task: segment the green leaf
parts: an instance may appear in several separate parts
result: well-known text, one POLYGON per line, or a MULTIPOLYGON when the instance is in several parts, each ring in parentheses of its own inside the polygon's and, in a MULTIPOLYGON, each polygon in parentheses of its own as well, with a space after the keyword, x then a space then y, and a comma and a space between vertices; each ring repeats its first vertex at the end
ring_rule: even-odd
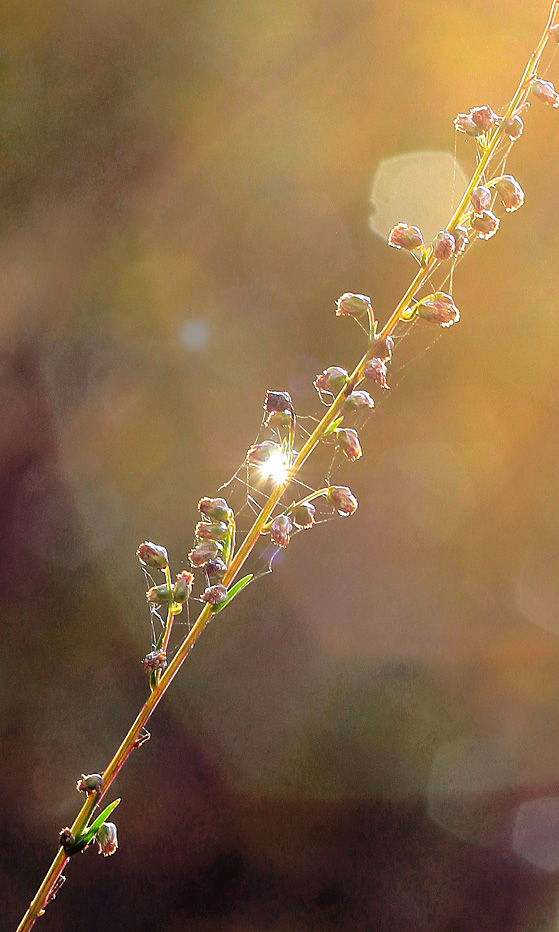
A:
POLYGON ((334 420, 330 426, 326 429, 323 435, 325 437, 330 435, 334 433, 335 431, 340 425, 344 419, 342 414, 342 416, 334 420))
POLYGON ((92 841, 97 831, 100 827, 108 818, 122 799, 118 798, 107 806, 102 812, 76 839, 73 845, 64 849, 69 857, 85 849, 92 841))
POLYGON ((232 599, 253 579, 253 574, 249 574, 240 580, 228 591, 227 598, 222 602, 212 608, 212 614, 216 614, 232 601, 232 599))

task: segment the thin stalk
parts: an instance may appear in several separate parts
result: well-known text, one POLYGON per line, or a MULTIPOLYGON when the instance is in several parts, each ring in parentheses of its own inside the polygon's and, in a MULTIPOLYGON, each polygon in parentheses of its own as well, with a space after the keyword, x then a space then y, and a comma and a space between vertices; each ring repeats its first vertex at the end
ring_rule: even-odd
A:
MULTIPOLYGON (((90 792, 70 829, 76 838, 86 827, 97 805, 106 793, 136 745, 137 739, 212 615, 211 605, 205 605, 192 628, 181 643, 172 659, 147 699, 103 774, 103 789, 101 794, 90 792)), ((374 341, 354 369, 345 388, 338 394, 319 423, 303 445, 287 474, 285 481, 274 489, 228 567, 222 582, 227 587, 234 579, 250 554, 270 516, 293 479, 335 420, 348 394, 361 379, 363 371, 368 361, 374 354, 374 341)), ((450 231, 458 225, 467 210, 472 192, 479 182, 504 133, 503 125, 526 100, 530 85, 550 35, 550 31, 559 10, 559 0, 553 1, 545 29, 535 50, 529 60, 519 85, 508 107, 502 122, 496 127, 487 144, 461 200, 447 227, 450 231)), ((61 847, 16 931, 29 932, 46 904, 53 889, 69 859, 61 847)), ((424 263, 378 336, 378 340, 383 340, 392 334, 407 307, 439 263, 427 254, 424 263)), ((170 630, 172 618, 167 620, 166 633, 170 630)))

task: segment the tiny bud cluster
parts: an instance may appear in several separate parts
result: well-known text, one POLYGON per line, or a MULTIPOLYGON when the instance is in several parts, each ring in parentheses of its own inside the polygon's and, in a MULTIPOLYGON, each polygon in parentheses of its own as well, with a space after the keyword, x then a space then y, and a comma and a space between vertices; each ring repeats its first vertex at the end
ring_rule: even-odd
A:
POLYGON ((451 296, 443 292, 437 292, 427 298, 422 300, 418 305, 418 312, 421 317, 426 320, 444 327, 448 327, 457 322, 460 318, 460 314, 451 296))
POLYGON ((406 223, 398 223, 391 231, 388 237, 388 245, 398 249, 402 249, 410 251, 423 246, 424 242, 420 229, 416 226, 410 226, 406 223))

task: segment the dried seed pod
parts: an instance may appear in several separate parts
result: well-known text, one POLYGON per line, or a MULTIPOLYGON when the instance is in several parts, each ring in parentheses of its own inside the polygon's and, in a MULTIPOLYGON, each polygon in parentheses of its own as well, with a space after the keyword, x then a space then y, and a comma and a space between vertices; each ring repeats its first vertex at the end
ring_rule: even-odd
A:
POLYGON ((374 382, 384 389, 388 390, 390 387, 387 383, 387 368, 385 362, 381 359, 376 357, 368 361, 363 371, 363 378, 374 382))
POLYGON ((315 523, 315 507, 309 502, 304 502, 296 507, 293 511, 291 516, 295 526, 301 529, 309 528, 315 523))
POLYGON ((531 88, 533 95, 539 100, 550 105, 554 108, 559 108, 559 96, 555 90, 553 83, 540 79, 536 79, 532 81, 531 88))
POLYGON ((335 432, 338 445, 349 461, 355 461, 361 457, 362 451, 357 431, 351 428, 338 428, 335 432))
POLYGON ((336 302, 336 316, 350 316, 357 317, 367 313, 373 314, 372 304, 370 297, 362 294, 348 293, 344 293, 336 302))
POLYGON ((434 239, 432 245, 432 249, 434 258, 440 261, 446 261, 454 254, 456 246, 454 236, 446 230, 443 230, 438 233, 434 239))
POLYGON ((198 522, 195 531, 196 537, 201 540, 207 540, 222 541, 229 535, 229 529, 227 525, 221 522, 212 523, 204 522, 198 522))
POLYGON ((344 407, 346 411, 353 411, 359 409, 370 409, 374 408, 374 400, 366 390, 355 390, 346 399, 344 403, 344 407))
POLYGON ((153 543, 145 540, 138 548, 136 553, 141 563, 148 568, 164 570, 168 567, 168 557, 166 549, 162 546, 153 543))
POLYGON ((292 531, 292 522, 288 515, 281 515, 274 518, 270 527, 270 534, 272 542, 277 546, 284 548, 289 544, 290 539, 290 535, 292 531))
POLYGON ((207 563, 208 561, 213 560, 219 555, 220 551, 219 545, 216 541, 210 540, 205 540, 196 545, 189 553, 188 555, 191 565, 195 567, 200 567, 207 563))
POLYGON ((524 125, 520 116, 517 114, 511 117, 510 119, 505 121, 503 125, 504 132, 513 140, 515 140, 521 136, 523 131, 524 125))
POLYGON ((494 236, 498 229, 499 225, 499 219, 489 210, 484 210, 480 215, 476 215, 472 218, 471 223, 472 228, 477 231, 480 239, 487 240, 494 236))
POLYGON ((261 466, 268 462, 271 457, 281 455, 281 446, 273 441, 268 440, 261 443, 251 446, 247 453, 247 462, 252 465, 261 466))
POLYGON ((324 391, 336 395, 346 386, 349 377, 348 373, 344 368, 333 366, 326 369, 320 374, 316 378, 313 383, 318 392, 324 391))
POLYGON ((206 588, 201 598, 205 602, 215 606, 222 603, 227 597, 227 588, 221 584, 217 584, 210 587, 206 588))
POLYGON ((473 190, 471 194, 470 199, 476 214, 481 214, 482 212, 490 207, 492 195, 490 189, 482 185, 480 185, 473 190))
POLYGON ((268 391, 265 398, 264 404, 264 408, 266 415, 264 423, 269 426, 273 418, 277 424, 280 418, 284 419, 284 423, 290 423, 294 415, 294 409, 291 397, 288 391, 268 391))
POLYGON ((480 107, 471 108, 468 113, 459 113, 455 119, 454 123, 456 130, 471 136, 476 136, 482 133, 490 132, 501 120, 488 104, 480 107))
POLYGON ((98 843, 98 853, 106 857, 115 853, 118 848, 117 832, 116 825, 111 822, 103 822, 99 828, 96 835, 96 839, 98 843))
POLYGON ((411 251, 424 245, 423 238, 420 229, 416 226, 410 226, 406 223, 398 223, 391 231, 388 237, 388 244, 395 248, 411 251))
POLYGON ((332 486, 328 488, 327 499, 332 506, 337 510, 339 515, 347 516, 351 515, 357 510, 358 504, 357 500, 347 487, 332 486))
POLYGON ((506 211, 512 212, 522 206, 525 198, 524 193, 520 185, 512 175, 505 175, 498 179, 495 186, 499 194, 506 211))
POLYGON ((234 513, 224 498, 213 498, 205 497, 200 500, 198 507, 200 513, 211 521, 227 522, 234 513))
POLYGON ((451 296, 443 292, 437 292, 420 302, 417 307, 419 315, 426 320, 444 327, 448 327, 457 322, 460 318, 460 314, 451 296))

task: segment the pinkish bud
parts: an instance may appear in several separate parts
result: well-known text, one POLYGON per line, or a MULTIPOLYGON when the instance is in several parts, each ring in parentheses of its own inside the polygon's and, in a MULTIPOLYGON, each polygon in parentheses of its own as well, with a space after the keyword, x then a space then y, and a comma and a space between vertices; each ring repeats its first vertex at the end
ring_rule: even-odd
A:
POLYGON ((363 377, 374 382, 384 389, 388 390, 390 387, 387 383, 387 368, 385 363, 381 358, 375 358, 368 360, 363 371, 363 377))
POLYGON ((457 225, 454 230, 453 233, 456 245, 456 254, 458 255, 462 254, 469 243, 468 231, 466 227, 462 225, 457 225))
POLYGON ((198 522, 195 531, 196 537, 201 540, 207 540, 222 541, 229 535, 229 529, 227 525, 221 522, 212 523, 202 522, 198 522))
POLYGON ((194 575, 188 571, 183 571, 177 575, 175 583, 173 587, 172 594, 173 602, 180 604, 182 604, 188 600, 191 594, 194 581, 194 575))
POLYGON ((453 122, 456 130, 470 136, 476 136, 480 131, 478 127, 471 117, 470 113, 459 113, 453 122))
POLYGON ((481 132, 489 132, 500 122, 500 118, 498 116, 489 105, 483 105, 485 106, 473 108, 469 112, 472 120, 481 132))
POLYGON ((301 529, 310 527, 314 524, 315 508, 310 502, 304 502, 296 507, 292 513, 292 519, 295 526, 301 529))
POLYGON ((227 597, 227 588, 221 584, 217 584, 207 588, 206 589, 201 597, 202 601, 214 606, 223 603, 227 597))
POLYGON ((220 549, 217 542, 210 540, 205 540, 195 546, 192 551, 189 552, 188 556, 192 566, 196 567, 200 567, 207 563, 209 560, 213 560, 218 556, 220 549))
POLYGON ((116 825, 111 822, 103 822, 97 832, 96 837, 98 844, 98 853, 106 857, 115 853, 118 847, 117 832, 116 825))
POLYGON ((455 253, 455 240, 453 235, 445 230, 444 231, 440 231, 434 239, 432 245, 433 254, 434 258, 440 261, 448 260, 455 253))
POLYGON ((268 440, 258 444, 254 445, 250 447, 247 453, 247 462, 252 465, 261 466, 268 462, 272 455, 277 455, 281 454, 281 446, 273 441, 268 440))
POLYGON ((271 541, 277 546, 283 548, 287 547, 290 539, 290 535, 292 531, 292 522, 288 515, 280 515, 273 519, 270 529, 271 541))
POLYGON ((336 316, 360 316, 368 312, 372 315, 373 311, 370 297, 361 294, 345 293, 336 301, 336 316))
POLYGON ((524 125, 520 115, 513 115, 510 119, 505 121, 503 125, 504 132, 513 140, 515 140, 521 136, 523 131, 524 125))
POLYGON ((265 424, 269 426, 272 417, 276 416, 277 422, 277 415, 285 416, 286 423, 290 423, 291 419, 294 414, 294 409, 290 394, 288 392, 272 391, 267 391, 264 405, 264 409, 266 413, 265 424))
POLYGON ((352 515, 356 511, 358 506, 358 502, 351 492, 349 488, 333 486, 329 488, 326 496, 330 504, 337 510, 338 514, 346 516, 352 515))
POLYGON ((169 603, 171 596, 170 590, 166 584, 162 584, 150 588, 146 593, 147 600, 150 604, 159 605, 169 603))
POLYGON ((162 650, 154 650, 141 660, 141 662, 145 670, 150 674, 156 671, 164 669, 167 663, 166 658, 166 652, 162 650))
POLYGON ((481 214, 482 212, 490 207, 492 196, 491 192, 487 187, 480 185, 472 191, 470 199, 476 214, 481 214))
POLYGON ((146 541, 140 545, 136 553, 140 561, 143 565, 152 569, 159 569, 164 570, 168 565, 168 557, 166 549, 162 546, 146 541))
POLYGON ((101 794, 103 787, 103 778, 101 774, 91 774, 89 775, 81 774, 81 778, 77 781, 76 788, 78 792, 83 792, 88 794, 95 791, 97 794, 101 794))
POLYGON ((394 346, 394 340, 390 335, 383 339, 378 339, 371 345, 370 352, 371 358, 375 357, 380 359, 381 361, 390 360, 394 346))
POLYGON ((335 432, 338 445, 349 461, 355 461, 361 457, 362 451, 359 440, 358 435, 356 430, 349 428, 338 428, 335 432))
POLYGON ((60 831, 59 836, 59 842, 60 846, 64 849, 71 848, 75 843, 75 838, 69 827, 65 827, 60 831))
POLYGON ((217 556, 215 559, 209 560, 204 564, 204 570, 210 584, 221 580, 225 574, 227 569, 226 565, 222 559, 217 556))
POLYGON ((559 108, 559 96, 556 92, 553 83, 539 79, 534 79, 531 85, 531 89, 535 97, 543 102, 548 104, 555 108, 559 108))
POLYGON ((437 292, 420 302, 417 307, 419 315, 426 320, 444 327, 448 327, 457 322, 460 318, 459 312, 453 301, 451 296, 443 292, 437 292))
POLYGON ((499 225, 499 219, 489 210, 484 210, 480 215, 476 215, 472 218, 471 223, 472 229, 477 231, 480 239, 487 240, 494 236, 498 229, 499 225))
POLYGON ((399 249, 412 250, 424 245, 422 235, 420 229, 416 226, 410 226, 406 223, 398 223, 391 231, 388 237, 388 244, 399 249))
POLYGON ((365 408, 370 409, 374 408, 374 400, 366 390, 355 390, 346 399, 344 403, 344 407, 346 411, 352 411, 365 408))
POLYGON ((336 396, 348 382, 348 373, 345 369, 335 366, 326 369, 316 377, 313 383, 318 392, 326 391, 336 396))
POLYGON ((198 508, 201 514, 212 521, 219 521, 226 522, 232 517, 233 513, 225 499, 221 498, 210 498, 206 497, 201 499, 198 504, 198 508))
POLYGON ((520 185, 512 175, 504 175, 497 181, 495 186, 499 194, 507 212, 512 212, 524 204, 524 193, 520 185))

